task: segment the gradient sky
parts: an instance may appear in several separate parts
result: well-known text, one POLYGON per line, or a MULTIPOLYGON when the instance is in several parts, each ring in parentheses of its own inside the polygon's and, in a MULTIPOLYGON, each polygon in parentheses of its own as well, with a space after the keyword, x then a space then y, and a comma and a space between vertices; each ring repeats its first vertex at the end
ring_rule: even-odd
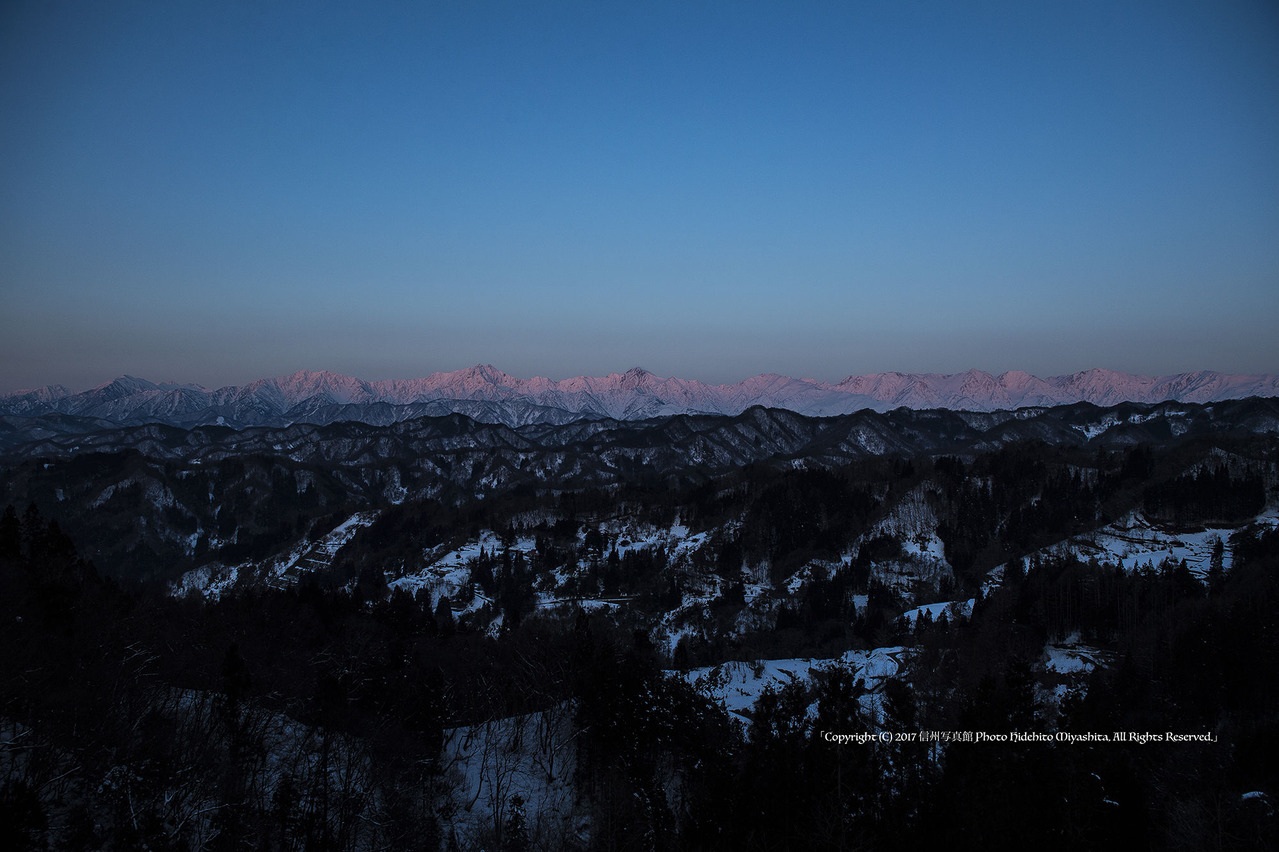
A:
POLYGON ((1279 372, 1279 6, 1272 2, 726 2, 630 3, 24 2, 0 6, 0 392, 60 382, 77 391, 124 373, 222 386, 308 367, 372 378, 411 377, 488 362, 518 376, 599 375, 632 367, 718 383, 769 371, 835 381, 855 372, 1023 369, 1046 377, 1096 366, 1157 375, 1184 371, 1279 372))

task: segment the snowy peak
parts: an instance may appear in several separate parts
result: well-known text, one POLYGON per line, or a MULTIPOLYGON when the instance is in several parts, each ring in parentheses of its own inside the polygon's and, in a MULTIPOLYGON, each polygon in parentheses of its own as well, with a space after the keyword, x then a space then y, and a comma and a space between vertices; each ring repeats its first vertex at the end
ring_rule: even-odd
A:
POLYGON ((89 393, 94 393, 103 398, 116 398, 142 392, 158 390, 160 386, 147 380, 127 375, 123 375, 111 381, 98 386, 90 390, 89 393))
POLYGON ((26 399, 35 402, 49 403, 69 396, 73 393, 63 385, 51 385, 33 389, 21 389, 0 398, 5 400, 20 399, 26 399))
POLYGON ((657 377, 640 367, 635 367, 618 377, 617 387, 624 390, 637 389, 646 387, 652 384, 657 377))
POLYGON ((502 386, 508 386, 518 381, 511 376, 491 365, 478 365, 452 374, 465 384, 487 383, 502 386))
POLYGON ((328 371, 315 372, 300 370, 292 374, 269 381, 279 392, 282 397, 290 406, 318 396, 326 397, 333 402, 345 404, 349 403, 370 401, 378 397, 364 381, 328 371))

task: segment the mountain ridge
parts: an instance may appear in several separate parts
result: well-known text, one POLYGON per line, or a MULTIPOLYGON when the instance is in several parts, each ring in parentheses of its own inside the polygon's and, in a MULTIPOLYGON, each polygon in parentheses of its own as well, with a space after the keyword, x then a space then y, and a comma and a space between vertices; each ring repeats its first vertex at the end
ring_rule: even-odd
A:
POLYGON ((123 425, 158 423, 180 426, 215 424, 238 428, 338 421, 387 422, 425 414, 462 413, 477 420, 514 426, 530 422, 561 423, 580 418, 635 420, 679 414, 737 415, 754 406, 784 409, 808 416, 836 416, 864 409, 882 412, 897 408, 989 411, 1084 402, 1105 406, 1122 403, 1217 402, 1254 396, 1279 397, 1279 376, 1264 374, 1228 374, 1207 370, 1152 377, 1097 368, 1045 379, 1016 369, 995 375, 976 369, 954 374, 889 372, 849 376, 835 384, 766 373, 731 384, 709 384, 699 380, 658 376, 640 367, 599 377, 579 376, 558 380, 541 377, 521 379, 487 364, 410 379, 365 380, 328 371, 299 370, 290 374, 211 390, 194 384, 159 383, 126 375, 76 394, 58 385, 0 395, 0 415, 31 417, 58 414, 106 420, 123 425))

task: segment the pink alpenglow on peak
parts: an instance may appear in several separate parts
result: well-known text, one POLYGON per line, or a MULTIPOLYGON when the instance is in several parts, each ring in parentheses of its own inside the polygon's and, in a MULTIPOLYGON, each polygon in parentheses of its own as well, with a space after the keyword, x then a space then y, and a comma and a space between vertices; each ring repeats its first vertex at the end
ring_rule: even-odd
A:
POLYGON ((1236 375, 1205 371, 1150 378, 1097 368, 1069 375, 1041 378, 1018 370, 995 375, 976 369, 954 374, 896 372, 851 376, 835 384, 765 373, 731 384, 712 385, 696 380, 658 376, 640 367, 599 377, 520 379, 487 364, 461 370, 433 373, 423 378, 367 381, 331 372, 301 370, 285 376, 211 390, 196 385, 153 382, 125 376, 78 394, 57 385, 0 396, 0 414, 27 416, 57 413, 103 418, 118 422, 165 422, 177 425, 224 422, 240 425, 305 421, 327 411, 331 419, 361 419, 362 414, 349 408, 369 405, 414 407, 403 416, 434 416, 454 412, 495 422, 561 422, 582 417, 631 420, 680 414, 736 415, 754 406, 784 409, 810 416, 833 416, 867 408, 882 411, 900 407, 989 410, 1086 402, 1107 407, 1121 402, 1154 403, 1170 400, 1201 403, 1256 396, 1279 397, 1279 377, 1272 375, 1236 375))

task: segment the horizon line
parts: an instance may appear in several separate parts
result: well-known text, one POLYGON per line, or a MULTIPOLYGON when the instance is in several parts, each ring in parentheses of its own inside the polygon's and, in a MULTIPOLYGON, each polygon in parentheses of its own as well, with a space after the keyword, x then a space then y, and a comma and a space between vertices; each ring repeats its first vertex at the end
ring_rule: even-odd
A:
POLYGON ((263 376, 240 383, 230 383, 208 386, 195 382, 166 379, 160 381, 124 373, 77 391, 57 382, 0 392, 0 397, 10 397, 60 388, 72 396, 107 387, 120 380, 139 380, 168 389, 190 388, 210 392, 303 375, 326 375, 350 379, 368 384, 417 381, 441 375, 451 375, 480 370, 493 370, 520 382, 530 382, 539 379, 556 383, 578 379, 604 379, 635 374, 649 375, 662 380, 673 379, 684 382, 694 382, 711 387, 731 387, 757 378, 778 377, 832 388, 851 379, 884 376, 898 376, 951 378, 972 373, 985 375, 997 379, 1010 374, 1023 374, 1042 381, 1068 378, 1096 372, 1113 374, 1135 379, 1164 380, 1188 375, 1209 374, 1242 378, 1269 378, 1279 376, 1279 371, 1235 373, 1207 368, 1158 374, 1132 373, 1107 367, 1095 366, 1070 372, 1041 375, 1017 368, 994 372, 975 367, 953 372, 888 370, 863 373, 849 373, 839 380, 832 382, 805 376, 794 376, 773 372, 755 373, 733 382, 715 382, 675 375, 659 375, 638 365, 621 372, 615 371, 598 375, 576 374, 560 378, 538 375, 520 377, 487 362, 451 370, 434 370, 421 375, 370 379, 335 370, 302 368, 269 376, 263 376))

